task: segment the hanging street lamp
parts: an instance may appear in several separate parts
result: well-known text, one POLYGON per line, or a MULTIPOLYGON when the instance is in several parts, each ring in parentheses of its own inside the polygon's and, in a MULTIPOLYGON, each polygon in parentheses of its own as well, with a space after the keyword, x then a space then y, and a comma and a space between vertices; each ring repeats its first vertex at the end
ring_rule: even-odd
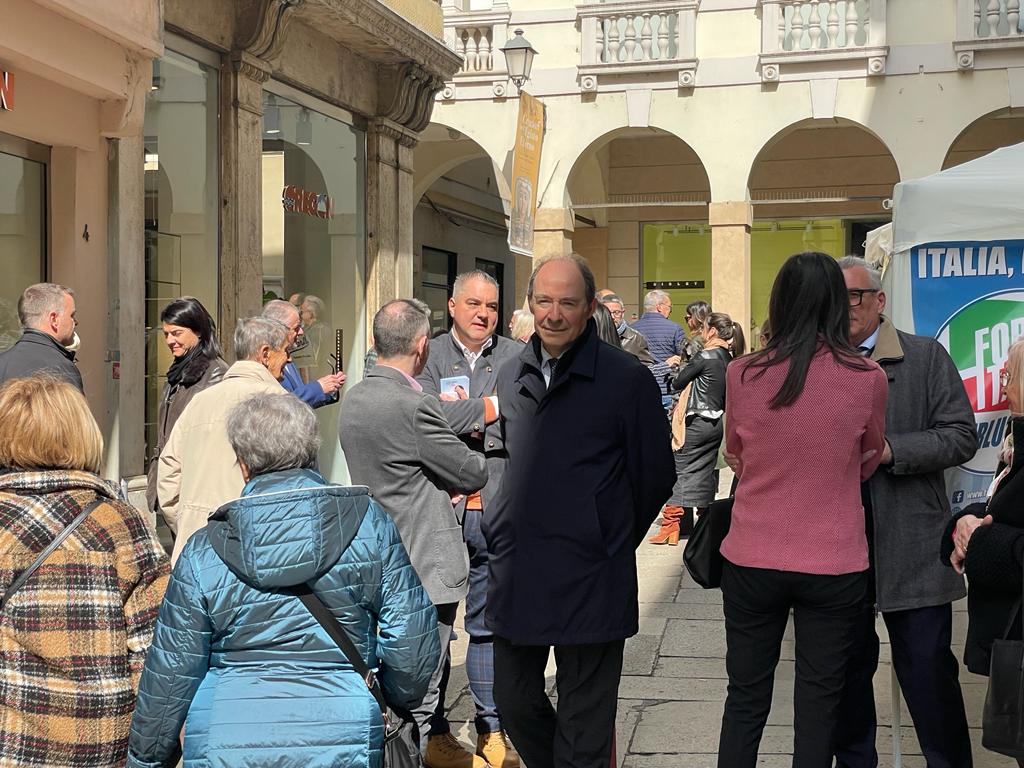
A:
POLYGON ((520 93, 525 84, 530 78, 534 58, 537 53, 523 35, 523 29, 515 29, 515 36, 500 49, 505 56, 508 74, 520 93))

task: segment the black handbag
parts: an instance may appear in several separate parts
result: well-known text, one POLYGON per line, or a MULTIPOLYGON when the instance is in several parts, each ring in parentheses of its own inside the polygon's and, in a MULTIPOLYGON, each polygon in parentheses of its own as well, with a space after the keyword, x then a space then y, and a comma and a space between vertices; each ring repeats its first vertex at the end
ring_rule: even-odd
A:
POLYGON ((730 528, 734 498, 730 497, 712 502, 697 522, 684 550, 683 558, 686 569, 697 584, 706 589, 720 588, 724 559, 720 552, 720 548, 730 528))
POLYGON ((1017 639, 1008 639, 1021 609, 1019 606, 1011 618, 1002 638, 994 640, 991 648, 989 680, 982 720, 982 744, 988 750, 1019 759, 1024 758, 1024 637, 1017 639))
POLYGON ((290 592, 298 597, 347 658, 364 682, 380 708, 384 722, 385 736, 383 750, 383 764, 385 768, 420 768, 421 764, 418 730, 411 716, 407 712, 404 716, 391 708, 385 700, 379 684, 373 671, 366 663, 343 627, 316 594, 305 584, 290 588, 290 592))

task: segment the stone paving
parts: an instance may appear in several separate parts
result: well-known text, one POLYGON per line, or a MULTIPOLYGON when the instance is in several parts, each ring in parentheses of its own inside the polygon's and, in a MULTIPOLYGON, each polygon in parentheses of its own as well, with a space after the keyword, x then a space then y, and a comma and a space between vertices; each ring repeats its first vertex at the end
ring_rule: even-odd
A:
MULTIPOLYGON (((682 565, 682 547, 654 546, 644 543, 638 552, 640 584, 640 633, 626 642, 623 676, 620 683, 617 731, 618 765, 622 768, 703 768, 715 765, 720 722, 726 692, 725 637, 720 590, 702 590, 691 580, 682 565)), ((792 623, 787 631, 777 672, 773 706, 761 745, 759 767, 778 768, 790 765, 793 734, 792 698, 794 667, 792 623)), ((472 702, 467 686, 464 667, 466 634, 459 628, 459 639, 453 646, 453 667, 449 693, 453 731, 467 746, 475 743, 472 702)), ((882 644, 880 667, 875 682, 879 729, 877 745, 882 768, 893 767, 891 672, 889 648, 882 621, 878 622, 882 644)), ((981 745, 980 721, 987 680, 961 669, 961 681, 965 695, 976 768, 1015 767, 1015 761, 984 750, 981 745)), ((903 767, 926 768, 904 703, 902 709, 903 767)), ((966 600, 955 605, 954 624, 955 654, 961 658, 966 627, 966 600)), ((553 686, 553 661, 548 670, 548 685, 553 686)))

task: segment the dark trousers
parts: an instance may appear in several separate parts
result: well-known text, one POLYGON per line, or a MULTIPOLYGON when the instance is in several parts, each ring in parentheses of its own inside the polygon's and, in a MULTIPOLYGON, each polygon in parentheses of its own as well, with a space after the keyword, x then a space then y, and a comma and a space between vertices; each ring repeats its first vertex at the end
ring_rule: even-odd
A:
POLYGON ((729 681, 719 746, 718 767, 723 768, 753 768, 757 763, 758 748, 771 706, 775 670, 779 659, 782 639, 792 608, 794 617, 796 650, 794 698, 794 768, 828 768, 832 759, 832 736, 847 663, 853 649, 857 615, 864 601, 866 578, 864 573, 830 576, 804 574, 736 566, 726 560, 722 580, 727 646, 726 664, 729 681))
POLYGON ((450 732, 450 727, 444 715, 444 706, 447 684, 450 671, 450 656, 449 649, 458 603, 436 605, 438 620, 438 632, 441 650, 438 666, 431 676, 427 692, 419 705, 411 711, 420 735, 421 749, 425 750, 429 736, 450 732))
POLYGON ((481 511, 467 509, 463 523, 464 534, 470 562, 469 589, 465 604, 465 626, 470 638, 470 644, 467 650, 466 668, 470 690, 475 706, 475 725, 478 735, 500 731, 501 725, 493 692, 494 678, 493 635, 486 626, 484 618, 489 577, 487 545, 481 530, 481 511))
MULTIPOLYGON (((971 745, 963 698, 958 678, 959 665, 951 650, 952 610, 950 603, 938 606, 883 613, 891 644, 892 661, 918 737, 928 768, 967 768, 972 765, 971 745)), ((868 600, 860 614, 856 651, 849 668, 836 733, 836 764, 842 768, 876 768, 878 761, 875 745, 876 717, 872 681, 878 664, 879 640, 875 628, 874 600, 868 600)))
POLYGON ((516 645, 500 637, 494 637, 495 693, 505 728, 525 764, 532 768, 607 768, 613 760, 615 722, 618 688, 622 665, 624 640, 598 644, 554 646, 558 703, 556 711, 546 693, 544 672, 551 646, 516 645))

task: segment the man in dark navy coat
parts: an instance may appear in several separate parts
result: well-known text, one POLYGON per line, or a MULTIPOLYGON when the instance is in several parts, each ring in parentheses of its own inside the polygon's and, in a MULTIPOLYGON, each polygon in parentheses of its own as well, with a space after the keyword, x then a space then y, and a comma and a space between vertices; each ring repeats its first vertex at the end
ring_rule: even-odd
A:
POLYGON ((528 296, 537 331, 518 358, 504 365, 499 374, 497 393, 508 462, 497 499, 482 523, 490 552, 490 585, 485 618, 494 635, 495 696, 505 727, 526 764, 533 768, 608 768, 611 758, 624 640, 638 632, 636 550, 672 489, 675 475, 668 423, 661 407, 659 387, 648 370, 630 354, 599 341, 591 316, 595 308, 595 279, 585 261, 576 254, 544 260, 531 275, 528 296), (557 666, 558 710, 553 708, 545 693, 544 668, 553 645, 557 666))

